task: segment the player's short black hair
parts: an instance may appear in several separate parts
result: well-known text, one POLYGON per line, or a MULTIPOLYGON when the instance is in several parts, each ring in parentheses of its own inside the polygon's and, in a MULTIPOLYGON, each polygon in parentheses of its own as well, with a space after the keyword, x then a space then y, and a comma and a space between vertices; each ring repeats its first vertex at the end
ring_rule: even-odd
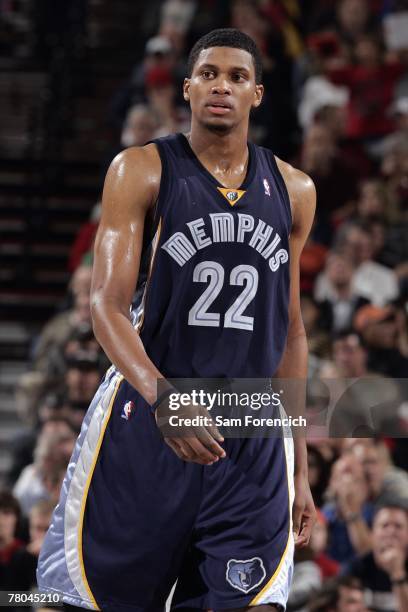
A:
POLYGON ((222 28, 213 30, 199 39, 194 45, 190 52, 188 59, 187 68, 188 77, 191 77, 195 64, 201 51, 213 47, 230 47, 244 50, 251 54, 254 63, 256 84, 259 84, 262 79, 262 58, 259 49, 251 37, 237 29, 231 28, 222 28))

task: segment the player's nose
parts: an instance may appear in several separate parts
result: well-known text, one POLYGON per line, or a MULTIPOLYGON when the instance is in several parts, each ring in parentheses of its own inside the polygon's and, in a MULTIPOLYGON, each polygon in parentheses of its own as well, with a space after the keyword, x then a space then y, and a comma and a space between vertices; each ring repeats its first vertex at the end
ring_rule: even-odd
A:
POLYGON ((231 88, 227 80, 225 79, 222 79, 215 81, 211 89, 211 92, 218 95, 230 95, 231 93, 231 88))

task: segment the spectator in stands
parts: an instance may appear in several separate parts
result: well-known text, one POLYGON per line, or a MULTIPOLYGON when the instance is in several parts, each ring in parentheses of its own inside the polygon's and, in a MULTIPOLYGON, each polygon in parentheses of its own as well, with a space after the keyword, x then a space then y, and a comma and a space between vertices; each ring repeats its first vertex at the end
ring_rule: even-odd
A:
POLYGON ((46 533, 51 522, 52 514, 56 504, 53 501, 43 500, 35 504, 31 509, 29 516, 29 543, 27 547, 28 552, 36 557, 38 557, 46 533))
POLYGON ((381 169, 383 176, 386 180, 389 199, 393 204, 395 220, 398 222, 402 220, 407 221, 407 210, 406 201, 408 190, 407 184, 408 170, 408 145, 406 139, 402 139, 392 144, 382 160, 381 169))
POLYGON ((159 126, 154 136, 161 136, 176 132, 183 132, 188 131, 189 121, 189 113, 186 107, 176 105, 176 91, 174 77, 172 73, 168 68, 162 67, 155 67, 150 69, 146 72, 145 79, 145 85, 146 95, 151 111, 157 118, 157 122, 159 126))
POLYGON ((408 95, 405 91, 401 96, 397 96, 394 100, 389 110, 395 122, 395 131, 391 134, 382 140, 376 152, 380 158, 393 151, 395 147, 402 146, 407 142, 408 136, 408 95))
POLYGON ((331 238, 333 218, 334 213, 344 215, 349 214, 353 207, 351 202, 355 199, 357 192, 357 176, 354 169, 343 159, 338 156, 333 136, 327 127, 313 123, 307 131, 304 138, 300 159, 298 164, 303 171, 310 175, 314 182, 319 195, 317 207, 317 220, 314 234, 317 240, 329 245, 331 238))
POLYGON ((323 302, 330 317, 330 326, 332 331, 336 333, 351 328, 354 315, 356 311, 362 306, 368 303, 368 300, 361 296, 357 292, 353 287, 353 277, 355 269, 352 259, 340 252, 331 251, 326 260, 325 270, 319 276, 316 281, 315 288, 315 297, 319 302, 323 302))
POLYGON ((62 408, 61 413, 67 417, 75 428, 79 431, 84 416, 95 393, 100 383, 101 375, 99 352, 88 350, 80 350, 70 355, 67 365, 67 369, 65 375, 65 389, 61 398, 62 408))
POLYGON ((381 508, 376 512, 373 523, 372 540, 373 548, 372 552, 352 562, 347 569, 347 573, 360 579, 367 595, 369 608, 378 612, 405 612, 408 608, 408 565, 407 561, 408 539, 408 521, 407 508, 403 506, 390 504, 381 508))
MULTIPOLYGON (((159 117, 155 110, 147 104, 143 103, 139 103, 130 107, 127 112, 120 136, 120 142, 115 146, 106 154, 102 163, 101 173, 102 185, 113 158, 124 149, 133 146, 143 146, 155 137, 159 129, 162 129, 159 121, 159 117)), ((79 259, 79 255, 83 252, 86 246, 88 251, 93 247, 93 242, 98 224, 90 222, 83 226, 73 247, 71 254, 71 258, 79 259)), ((101 211, 99 210, 97 222, 99 221, 101 211)))
POLYGON ((92 269, 90 265, 83 265, 75 270, 70 283, 70 288, 73 298, 73 305, 71 309, 55 316, 52 320, 48 322, 41 334, 34 351, 34 365, 35 369, 45 371, 48 366, 48 358, 50 349, 56 345, 61 346, 66 342, 73 328, 85 323, 91 324, 90 305, 90 292, 92 269))
POLYGON ((364 222, 369 222, 373 220, 383 220, 386 218, 388 207, 389 209, 386 189, 384 183, 380 180, 376 178, 368 178, 361 183, 359 187, 359 195, 356 207, 357 219, 364 222))
POLYGON ((8 491, 2 491, 0 494, 0 591, 14 591, 22 590, 27 592, 35 582, 35 573, 36 561, 34 557, 26 551, 24 543, 15 536, 21 512, 18 502, 14 496, 8 491))
POLYGON ((309 350, 313 355, 322 358, 328 357, 330 353, 330 342, 328 334, 324 329, 324 314, 320 305, 314 300, 312 296, 305 294, 301 294, 301 308, 303 321, 307 335, 309 350))
POLYGON ((347 53, 350 58, 351 51, 361 36, 369 31, 372 24, 372 17, 369 6, 368 0, 341 0, 337 3, 336 20, 336 30, 340 39, 341 43, 347 47, 347 53))
POLYGON ((374 304, 381 306, 398 297, 399 291, 398 280, 394 271, 374 261, 374 249, 372 233, 368 227, 354 222, 350 222, 342 226, 338 231, 336 235, 335 248, 340 251, 353 262, 355 269, 353 277, 352 285, 354 292, 370 301, 374 304))
POLYGON ((158 68, 173 72, 175 68, 175 56, 173 47, 169 40, 166 36, 161 35, 150 38, 146 43, 145 50, 145 54, 141 61, 136 65, 130 78, 125 85, 118 90, 111 101, 111 120, 121 131, 128 112, 131 107, 142 102, 145 96, 145 91, 146 75, 148 71, 158 68))
POLYGON ((349 447, 352 453, 358 460, 362 466, 364 477, 368 492, 368 497, 372 503, 378 507, 387 504, 396 499, 402 500, 408 508, 408 475, 404 470, 397 468, 393 465, 387 448, 383 442, 366 438, 354 440, 353 443, 345 441, 345 452, 349 447))
POLYGON ((327 254, 327 247, 320 243, 314 240, 313 236, 309 235, 308 239, 302 252, 300 259, 300 273, 301 277, 300 282, 300 287, 301 291, 308 294, 312 294, 316 278, 324 267, 325 261, 327 254))
POLYGON ((307 612, 368 612, 364 598, 364 593, 362 584, 360 580, 353 576, 342 576, 342 577, 329 581, 323 585, 322 589, 312 597, 307 607, 307 612))
POLYGON ((347 133, 350 138, 365 140, 369 146, 369 139, 380 138, 393 131, 394 125, 388 113, 388 109, 393 98, 395 84, 404 70, 399 62, 389 63, 384 63, 384 55, 381 42, 373 35, 364 34, 358 37, 353 48, 355 63, 343 67, 330 70, 329 75, 332 81, 337 84, 345 85, 349 88, 350 96, 348 107, 347 133))
POLYGON ((348 378, 359 378, 370 375, 370 373, 367 367, 367 352, 361 338, 352 330, 345 330, 336 335, 333 342, 333 361, 337 371, 338 375, 348 378))
POLYGON ((318 509, 316 521, 311 534, 310 547, 312 549, 314 556, 314 560, 320 569, 321 575, 324 580, 338 575, 340 571, 340 564, 329 556, 326 551, 328 546, 328 539, 329 535, 328 530, 328 524, 327 519, 323 513, 318 509))
POLYGON ((372 370, 392 377, 403 378, 408 374, 408 357, 407 353, 405 321, 393 306, 383 306, 365 305, 358 310, 354 318, 354 327, 361 335, 369 351, 369 365, 372 370))
MULTIPOLYGON (((68 270, 73 274, 83 261, 84 257, 89 255, 92 249, 101 214, 101 202, 99 201, 93 206, 89 220, 82 224, 78 230, 74 241, 71 247, 68 262, 68 270)), ((113 156, 112 154, 107 161, 106 171, 113 156)))
POLYGON ((370 436, 379 435, 382 431, 394 432, 390 435, 396 435, 397 412, 401 401, 401 393, 398 383, 392 379, 386 378, 368 368, 369 353, 362 337, 352 330, 346 330, 336 335, 333 344, 333 361, 334 371, 328 374, 324 372, 324 365, 320 373, 340 379, 336 384, 336 402, 330 415, 329 431, 330 435, 343 437, 354 436, 370 436))
POLYGON ((8 476, 9 485, 13 485, 16 481, 25 467, 33 462, 33 454, 38 438, 50 436, 54 436, 58 438, 60 446, 65 446, 65 454, 68 455, 76 436, 76 430, 68 419, 59 414, 59 409, 54 403, 52 409, 50 404, 42 412, 39 428, 25 433, 20 436, 14 441, 13 446, 12 464, 8 476))
POLYGON ((73 307, 54 316, 44 327, 37 342, 34 352, 33 361, 33 369, 21 377, 17 389, 17 409, 21 418, 29 424, 34 425, 37 421, 37 407, 47 390, 47 386, 50 382, 49 373, 53 370, 55 351, 61 352, 64 346, 74 330, 82 325, 91 326, 90 301, 90 289, 92 269, 89 265, 81 265, 74 273, 69 287, 73 297, 73 307))
POLYGON ((323 504, 323 498, 329 481, 330 473, 330 462, 325 459, 318 447, 308 443, 307 449, 308 457, 308 472, 309 482, 313 496, 314 501, 317 508, 321 508, 323 504))
POLYGON ((334 464, 332 468, 331 478, 327 494, 330 500, 321 510, 328 521, 329 543, 327 550, 329 556, 340 563, 344 563, 358 555, 365 554, 371 550, 371 535, 370 528, 373 512, 373 506, 369 500, 368 491, 364 476, 364 472, 360 462, 355 456, 348 454, 339 458, 334 464))
POLYGON ((121 142, 122 148, 133 146, 142 146, 152 139, 158 127, 158 122, 153 109, 146 105, 142 104, 138 104, 130 108, 127 114, 123 128, 121 138, 121 142))
POLYGON ((295 552, 293 578, 287 604, 287 608, 288 612, 292 612, 304 610, 304 606, 313 594, 318 591, 322 584, 322 577, 320 569, 315 561, 313 552, 309 546, 305 549, 301 550, 295 552))
POLYGON ((44 500, 55 500, 59 493, 59 487, 62 482, 63 472, 68 463, 74 447, 75 439, 74 435, 68 437, 60 432, 56 433, 55 431, 51 434, 45 431, 38 439, 34 452, 34 462, 24 468, 14 487, 13 491, 20 503, 23 514, 28 517, 32 507, 39 501, 44 500))
POLYGON ((74 328, 63 347, 57 346, 52 349, 50 355, 50 369, 47 373, 47 386, 51 388, 55 393, 60 395, 65 393, 65 379, 68 366, 74 360, 81 362, 85 360, 90 363, 96 362, 101 374, 108 368, 110 364, 103 352, 93 333, 92 325, 87 324, 83 324, 74 328))

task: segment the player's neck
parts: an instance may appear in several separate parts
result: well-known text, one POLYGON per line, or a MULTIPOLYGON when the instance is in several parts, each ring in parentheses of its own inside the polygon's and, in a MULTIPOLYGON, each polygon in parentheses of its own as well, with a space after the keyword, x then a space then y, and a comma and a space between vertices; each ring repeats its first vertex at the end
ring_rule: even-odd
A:
POLYGON ((203 164, 213 172, 238 175, 245 173, 248 160, 248 156, 247 137, 248 133, 247 126, 244 126, 228 133, 220 133, 212 132, 192 122, 191 129, 188 138, 191 147, 195 154, 203 164))

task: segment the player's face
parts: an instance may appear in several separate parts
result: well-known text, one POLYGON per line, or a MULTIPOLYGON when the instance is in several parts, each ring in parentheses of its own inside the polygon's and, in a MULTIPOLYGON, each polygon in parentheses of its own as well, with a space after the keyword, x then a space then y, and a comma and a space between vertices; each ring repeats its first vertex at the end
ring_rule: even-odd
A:
POLYGON ((216 131, 227 132, 243 122, 247 122, 251 108, 255 108, 262 102, 263 86, 256 84, 254 63, 251 54, 244 50, 227 47, 214 47, 202 50, 196 62, 190 79, 185 79, 184 86, 184 97, 190 104, 193 118, 207 128, 216 131))

